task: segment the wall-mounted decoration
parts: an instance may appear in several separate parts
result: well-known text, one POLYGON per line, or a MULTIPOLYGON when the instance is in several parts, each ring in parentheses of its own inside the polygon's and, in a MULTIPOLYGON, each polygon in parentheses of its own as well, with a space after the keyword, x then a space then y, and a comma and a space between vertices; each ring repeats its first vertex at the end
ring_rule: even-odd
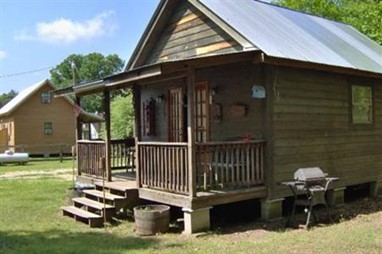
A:
POLYGON ((155 136, 156 134, 155 126, 156 124, 155 118, 156 112, 155 108, 156 104, 156 102, 155 100, 151 98, 151 99, 147 101, 142 103, 143 119, 143 135, 146 136, 155 136))
POLYGON ((252 97, 255 98, 262 99, 266 97, 266 92, 264 87, 259 85, 254 85, 252 88, 252 97))
POLYGON ((165 96, 166 95, 162 94, 158 96, 157 95, 156 102, 156 103, 160 104, 165 100, 165 96))
POLYGON ((212 120, 214 123, 218 123, 222 122, 222 108, 221 104, 215 103, 211 105, 211 112, 212 120))
POLYGON ((229 112, 231 117, 236 118, 245 117, 247 114, 247 105, 239 104, 235 104, 237 105, 231 105, 229 109, 229 112))

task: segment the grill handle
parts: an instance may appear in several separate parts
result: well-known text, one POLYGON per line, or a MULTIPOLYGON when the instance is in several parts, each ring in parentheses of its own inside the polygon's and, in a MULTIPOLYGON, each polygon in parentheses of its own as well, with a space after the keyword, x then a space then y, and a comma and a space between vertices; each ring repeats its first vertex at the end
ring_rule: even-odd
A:
POLYGON ((326 180, 327 181, 325 186, 325 190, 326 192, 331 182, 337 181, 340 179, 337 177, 327 177, 326 180))

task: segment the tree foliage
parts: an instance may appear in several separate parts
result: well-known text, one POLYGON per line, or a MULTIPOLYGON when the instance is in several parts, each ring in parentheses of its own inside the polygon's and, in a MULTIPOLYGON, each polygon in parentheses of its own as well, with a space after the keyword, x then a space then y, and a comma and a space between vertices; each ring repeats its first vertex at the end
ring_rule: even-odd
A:
POLYGON ((382 0, 275 0, 274 3, 293 9, 320 16, 333 20, 346 23, 355 27, 355 28, 369 37, 373 40, 382 45, 382 24, 381 20, 382 14, 382 0))
POLYGON ((119 95, 112 99, 111 104, 111 134, 112 138, 124 138, 133 136, 134 113, 132 102, 132 96, 130 92, 129 94, 125 95, 119 95))
POLYGON ((1 108, 16 96, 17 96, 18 93, 12 89, 12 90, 7 93, 4 93, 0 95, 0 108, 1 108))
MULTIPOLYGON (((86 55, 74 54, 69 56, 53 69, 50 71, 51 77, 51 82, 58 88, 64 88, 72 85, 76 83, 96 80, 118 72, 122 70, 124 63, 116 54, 106 56, 106 57, 99 53, 91 53, 86 55), (73 70, 72 63, 76 66, 73 70)), ((86 111, 93 112, 102 112, 102 94, 97 94, 95 95, 85 96, 80 104, 86 111)))

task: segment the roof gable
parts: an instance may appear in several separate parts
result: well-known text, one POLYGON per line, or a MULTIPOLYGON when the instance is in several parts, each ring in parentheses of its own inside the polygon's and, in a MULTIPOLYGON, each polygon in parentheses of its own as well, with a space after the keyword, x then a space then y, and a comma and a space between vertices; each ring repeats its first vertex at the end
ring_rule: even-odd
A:
POLYGON ((15 97, 0 109, 0 116, 5 115, 7 115, 11 113, 24 103, 25 101, 33 95, 44 86, 49 86, 53 89, 55 89, 49 80, 44 80, 26 88, 18 93, 15 97))
MULTIPOLYGON (((273 57, 354 69, 382 74, 382 47, 349 25, 329 20, 315 16, 254 0, 242 0, 238 1, 226 0, 188 0, 196 10, 204 15, 241 46, 242 51, 259 49, 269 56, 273 57)), ((174 58, 148 57, 149 53, 153 51, 154 47, 160 47, 157 38, 174 13, 179 0, 162 0, 131 58, 125 70, 130 70, 146 64, 152 63, 159 59, 163 61, 178 59, 174 58)))
POLYGON ((235 52, 241 51, 249 46, 252 48, 252 44, 232 30, 228 33, 217 24, 214 15, 208 16, 193 4, 193 1, 179 0, 161 0, 153 16, 125 68, 126 71, 138 68, 148 64, 166 61, 181 60, 189 58, 235 52))
POLYGON ((144 65, 170 60, 185 59, 192 57, 214 55, 224 53, 238 52, 242 50, 242 46, 240 45, 231 37, 212 21, 192 5, 186 1, 182 1, 178 5, 166 25, 161 35, 157 40, 151 52, 145 60, 144 65))
MULTIPOLYGON (((48 87, 52 91, 56 89, 50 81, 47 79, 37 83, 33 85, 28 87, 21 91, 10 101, 0 109, 0 116, 6 116, 12 113, 26 102, 30 98, 45 87, 48 87)), ((83 122, 99 122, 103 121, 103 117, 87 112, 81 108, 80 115, 83 122)), ((70 105, 74 107, 74 103, 68 96, 64 96, 55 99, 63 100, 70 105)), ((75 112, 73 109, 73 115, 75 112)))

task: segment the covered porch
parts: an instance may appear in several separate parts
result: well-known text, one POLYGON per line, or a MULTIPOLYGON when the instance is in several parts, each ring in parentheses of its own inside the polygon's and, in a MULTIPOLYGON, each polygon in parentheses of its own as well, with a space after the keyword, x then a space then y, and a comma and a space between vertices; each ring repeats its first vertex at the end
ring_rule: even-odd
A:
MULTIPOLYGON (((120 186, 134 180, 140 198, 179 207, 184 211, 186 232, 194 232, 209 227, 209 211, 213 206, 250 199, 263 198, 267 197, 266 179, 267 151, 266 142, 261 133, 263 113, 263 104, 259 102, 246 106, 234 104, 230 109, 243 124, 245 130, 231 131, 223 131, 231 126, 231 119, 222 124, 210 122, 219 121, 219 113, 209 116, 210 112, 222 110, 211 98, 214 89, 220 89, 209 85, 216 81, 204 78, 209 67, 219 66, 224 71, 232 66, 236 69, 243 71, 244 63, 252 63, 256 73, 260 73, 259 67, 253 62, 254 56, 250 53, 239 55, 206 57, 202 59, 193 59, 185 61, 162 63, 144 67, 112 76, 92 83, 75 86, 68 92, 76 95, 78 104, 82 95, 102 92, 104 96, 105 140, 101 141, 85 140, 77 139, 77 157, 78 179, 92 179, 96 181, 103 178, 120 186), (123 88, 132 89, 135 121, 134 132, 135 140, 112 140, 110 118, 110 92, 123 88), (249 117, 246 118, 248 107, 258 116, 254 124, 259 135, 246 135, 255 127, 247 124, 249 117), (206 221, 201 225, 193 225, 198 221, 206 221), (216 126, 221 130, 215 131, 216 126), (198 66, 199 72, 194 66, 198 66)), ((228 91, 229 84, 225 82, 222 87, 228 91)), ((253 103, 248 96, 247 103, 253 103)), ((221 72, 219 68, 212 72, 221 72)))

